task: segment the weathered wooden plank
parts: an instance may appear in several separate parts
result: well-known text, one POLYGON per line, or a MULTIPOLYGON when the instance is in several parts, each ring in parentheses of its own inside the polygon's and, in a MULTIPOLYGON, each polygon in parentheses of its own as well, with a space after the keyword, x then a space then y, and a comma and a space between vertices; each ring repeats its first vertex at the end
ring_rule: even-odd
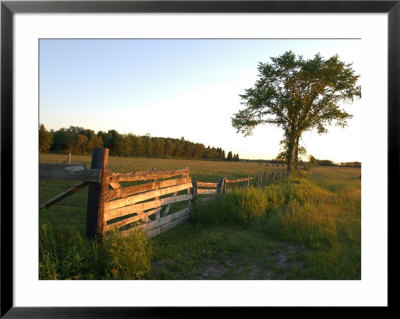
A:
POLYGON ((92 169, 88 170, 85 168, 85 164, 39 164, 39 178, 45 179, 58 180, 74 180, 86 182, 95 182, 99 183, 101 181, 102 171, 101 169, 92 169))
POLYGON ((157 236, 181 224, 190 220, 191 216, 189 215, 187 216, 185 216, 167 224, 159 227, 150 231, 148 231, 146 232, 146 236, 150 238, 153 237, 157 236))
POLYGON ((174 179, 149 183, 121 188, 108 191, 105 195, 105 200, 108 201, 114 200, 114 199, 127 197, 132 195, 157 189, 165 187, 183 184, 191 182, 191 178, 180 178, 178 179, 174 179))
POLYGON ((112 182, 108 184, 115 190, 121 189, 122 187, 122 185, 117 182, 112 182))
POLYGON ((188 168, 180 170, 164 171, 140 171, 128 173, 110 173, 108 179, 109 177, 109 182, 132 181, 136 181, 152 179, 167 178, 175 176, 189 174, 190 170, 188 168))
POLYGON ((68 189, 64 192, 51 199, 40 206, 39 209, 43 208, 48 208, 65 198, 69 196, 82 189, 89 184, 88 182, 85 182, 78 184, 68 189))
MULTIPOLYGON (((156 219, 160 219, 160 211, 158 211, 156 215, 156 219)), ((159 200, 159 196, 157 196, 153 199, 158 200, 159 200)), ((146 221, 147 223, 149 220, 147 216, 146 221)), ((157 182, 156 178, 154 181, 155 182, 157 182)))
POLYGON ((175 213, 151 222, 145 225, 141 225, 127 230, 121 231, 121 235, 125 235, 130 233, 128 232, 134 231, 140 229, 144 229, 147 233, 153 230, 162 228, 163 227, 165 228, 164 232, 165 231, 180 223, 175 223, 173 222, 178 221, 184 219, 184 221, 188 220, 191 216, 191 212, 190 208, 186 208, 184 209, 179 211, 175 213), (164 227, 168 225, 169 227, 164 227))
POLYGON ((121 227, 140 220, 146 217, 148 217, 156 213, 160 212, 161 208, 160 206, 159 208, 153 209, 149 211, 141 213, 140 212, 136 215, 122 220, 114 223, 109 224, 104 226, 104 231, 107 231, 116 227, 120 228, 121 227))
POLYGON ((105 217, 105 221, 120 217, 125 215, 139 212, 166 205, 168 204, 192 199, 192 195, 179 195, 161 199, 133 205, 106 211, 104 213, 105 217))
POLYGON ((75 171, 86 170, 86 164, 63 164, 43 163, 39 163, 39 169, 48 171, 53 170, 68 169, 72 171, 75 171))
POLYGON ((153 198, 159 196, 167 195, 172 193, 187 189, 192 187, 192 182, 164 188, 128 197, 108 202, 104 205, 106 210, 116 209, 122 207, 132 205, 136 203, 148 200, 153 198))
POLYGON ((169 223, 180 218, 191 214, 191 210, 190 208, 187 208, 183 209, 170 215, 164 217, 158 220, 153 221, 147 224, 145 228, 146 231, 148 231, 159 227, 169 223))
POLYGON ((218 190, 216 189, 198 189, 197 192, 197 194, 217 194, 218 192, 218 190))
POLYGON ((197 186, 200 188, 201 187, 206 187, 217 188, 219 185, 219 183, 215 183, 203 182, 197 182, 197 186))
POLYGON ((246 178, 232 179, 227 180, 229 179, 226 179, 226 183, 232 183, 243 182, 248 181, 254 179, 250 177, 246 178))
MULTIPOLYGON (((166 208, 163 214, 163 216, 167 216, 172 204, 169 204, 166 208)), ((177 195, 177 192, 176 192, 172 195, 175 196, 177 195)))

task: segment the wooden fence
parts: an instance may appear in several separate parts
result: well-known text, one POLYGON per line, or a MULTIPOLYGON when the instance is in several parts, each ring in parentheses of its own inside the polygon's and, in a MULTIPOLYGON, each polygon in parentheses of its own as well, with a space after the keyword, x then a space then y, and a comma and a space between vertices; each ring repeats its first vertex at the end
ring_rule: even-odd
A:
POLYGON ((139 171, 128 173, 117 173, 108 171, 108 148, 94 148, 92 154, 91 169, 86 169, 85 164, 39 164, 39 177, 44 179, 77 180, 81 182, 55 197, 40 206, 47 208, 89 185, 87 207, 86 232, 89 239, 101 238, 105 232, 117 228, 124 236, 133 230, 144 229, 149 237, 156 236, 190 219, 193 208, 197 208, 197 202, 212 199, 216 195, 231 191, 228 187, 237 186, 248 187, 253 180, 253 185, 265 185, 285 176, 285 172, 281 171, 260 174, 255 180, 251 177, 232 179, 228 179, 225 175, 218 183, 191 181, 189 168, 169 171, 157 171, 153 169, 149 171, 139 171), (178 207, 170 208, 173 203, 179 203, 179 211, 174 211, 178 207))
POLYGON ((107 179, 107 183, 114 189, 105 191, 104 198, 104 232, 116 227, 120 229, 122 234, 127 234, 133 229, 141 228, 145 230, 148 236, 152 237, 157 235, 188 220, 191 214, 191 207, 192 193, 191 195, 192 182, 189 176, 189 168, 181 170, 156 172, 155 170, 130 173, 126 174, 114 173, 109 173, 107 179), (168 214, 172 204, 187 201, 187 207, 169 215, 168 214), (122 187, 119 182, 136 182, 138 181, 144 182, 137 185, 122 187), (134 225, 141 221, 141 225, 127 229, 126 226, 130 225, 134 225), (187 194, 179 194, 183 192, 187 194), (164 211, 161 210, 165 207, 164 211))

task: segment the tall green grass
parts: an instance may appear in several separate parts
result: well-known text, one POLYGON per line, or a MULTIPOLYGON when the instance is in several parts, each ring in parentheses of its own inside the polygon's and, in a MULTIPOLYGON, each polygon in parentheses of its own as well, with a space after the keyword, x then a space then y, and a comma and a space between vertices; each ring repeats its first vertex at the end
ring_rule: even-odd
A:
POLYGON ((356 174, 338 174, 337 170, 330 171, 317 169, 305 176, 293 176, 263 188, 255 188, 251 187, 241 190, 236 190, 218 198, 214 201, 201 204, 194 216, 194 222, 198 225, 241 225, 264 234, 278 241, 297 244, 303 247, 304 251, 300 258, 307 265, 304 269, 293 275, 297 279, 315 278, 320 279, 360 279, 361 275, 361 196, 360 181, 356 174))
POLYGON ((104 238, 102 242, 88 241, 73 227, 65 228, 61 231, 55 232, 50 221, 43 219, 40 225, 39 242, 39 279, 46 280, 67 279, 83 280, 116 279, 120 280, 147 279, 150 273, 152 249, 149 241, 143 232, 137 231, 123 238, 117 231, 109 232, 104 238))
MULTIPOLYGON (((140 231, 128 237, 120 237, 118 233, 110 233, 101 244, 86 240, 85 231, 87 191, 81 191, 49 208, 39 210, 39 279, 192 279, 198 277, 210 263, 217 264, 216 269, 229 268, 227 273, 215 272, 211 279, 265 279, 265 271, 274 279, 361 279, 361 189, 360 170, 353 168, 320 167, 306 173, 298 174, 264 187, 238 189, 205 203, 200 203, 191 223, 186 223, 150 240, 140 231), (303 247, 295 252, 295 260, 303 266, 284 268, 276 263, 276 254, 285 254, 283 247, 293 247, 303 247), (259 272, 254 273, 255 264, 259 272), (224 268, 219 266, 226 261, 224 268)), ((149 169, 153 166, 159 170, 178 169, 189 166, 192 179, 217 182, 222 176, 234 177, 253 176, 268 169, 263 165, 248 163, 234 163, 203 161, 116 158, 110 157, 109 170, 120 172, 149 169)), ((57 181, 41 180, 39 184, 39 202, 43 203, 76 183, 72 181, 57 181)), ((40 162, 62 162, 61 155, 43 154, 40 162)), ((74 156, 72 161, 90 165, 90 156, 74 156)))
POLYGON ((318 186, 309 179, 295 176, 263 188, 256 188, 252 187, 236 190, 219 197, 214 201, 201 204, 194 217, 195 223, 226 225, 256 225, 272 236, 278 239, 304 244, 310 247, 319 247, 326 244, 331 245, 335 244, 338 238, 337 225, 341 218, 359 220, 360 214, 360 190, 350 185, 342 184, 334 187, 335 191, 331 191, 332 183, 325 188, 318 186))

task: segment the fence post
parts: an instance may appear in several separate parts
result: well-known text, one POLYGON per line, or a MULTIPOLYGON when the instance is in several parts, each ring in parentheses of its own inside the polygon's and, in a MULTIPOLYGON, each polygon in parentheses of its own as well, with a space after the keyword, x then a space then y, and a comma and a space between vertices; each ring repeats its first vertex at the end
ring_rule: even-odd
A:
POLYGON ((192 183, 193 194, 192 195, 193 208, 196 212, 197 211, 197 207, 198 191, 197 193, 198 188, 197 184, 197 180, 193 180, 192 183))
POLYGON ((224 182, 224 178, 223 176, 220 180, 218 187, 218 194, 222 194, 223 192, 224 182))
MULTIPOLYGON (((188 209, 192 208, 191 207, 191 200, 189 199, 187 203, 188 203, 188 209)), ((188 173, 183 176, 183 177, 188 178, 189 178, 189 173, 188 173)), ((191 191, 190 193, 190 188, 187 189, 187 194, 190 195, 191 191)), ((189 169, 187 165, 186 168, 187 171, 189 169)))
POLYGON ((69 152, 68 159, 68 164, 71 164, 71 152, 69 152))
POLYGON ((92 150, 91 169, 102 169, 101 182, 99 183, 91 183, 89 186, 87 206, 86 231, 87 237, 90 239, 101 239, 103 234, 104 220, 104 196, 108 186, 107 182, 108 172, 108 162, 109 148, 95 148, 92 150))
POLYGON ((250 184, 249 175, 247 175, 247 179, 248 177, 247 182, 247 186, 248 188, 250 184))

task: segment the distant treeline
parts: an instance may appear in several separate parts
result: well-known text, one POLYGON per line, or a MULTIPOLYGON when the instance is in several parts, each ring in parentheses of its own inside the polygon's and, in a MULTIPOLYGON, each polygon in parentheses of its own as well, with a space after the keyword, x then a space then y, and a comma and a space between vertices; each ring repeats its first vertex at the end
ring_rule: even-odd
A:
MULTIPOLYGON (((300 165, 303 165, 307 163, 311 163, 313 167, 314 166, 332 166, 351 167, 361 167, 361 163, 356 161, 352 162, 343 162, 338 164, 330 160, 323 160, 317 159, 312 156, 311 157, 308 162, 305 162, 301 160, 299 162, 300 165)), ((252 159, 242 159, 242 161, 256 163, 263 164, 286 165, 286 161, 282 160, 272 159, 274 160, 252 159)))
POLYGON ((356 162, 348 162, 340 163, 339 166, 346 167, 356 167, 360 168, 361 166, 361 162, 360 162, 354 161, 356 162))
POLYGON ((337 164, 330 160, 318 160, 317 158, 317 162, 318 166, 333 166, 350 167, 361 167, 361 162, 356 162, 358 161, 352 162, 344 162, 337 164))
POLYGON ((182 137, 182 139, 158 137, 151 137, 149 134, 142 136, 131 134, 121 134, 114 130, 110 130, 107 132, 100 131, 96 134, 93 130, 80 127, 71 126, 68 128, 62 128, 56 131, 52 130, 48 131, 42 123, 39 129, 39 152, 47 152, 81 154, 90 154, 93 148, 100 147, 104 147, 108 148, 111 156, 132 157, 178 158, 239 161, 239 155, 230 151, 227 156, 222 148, 208 147, 200 143, 194 143, 186 140, 182 137))

